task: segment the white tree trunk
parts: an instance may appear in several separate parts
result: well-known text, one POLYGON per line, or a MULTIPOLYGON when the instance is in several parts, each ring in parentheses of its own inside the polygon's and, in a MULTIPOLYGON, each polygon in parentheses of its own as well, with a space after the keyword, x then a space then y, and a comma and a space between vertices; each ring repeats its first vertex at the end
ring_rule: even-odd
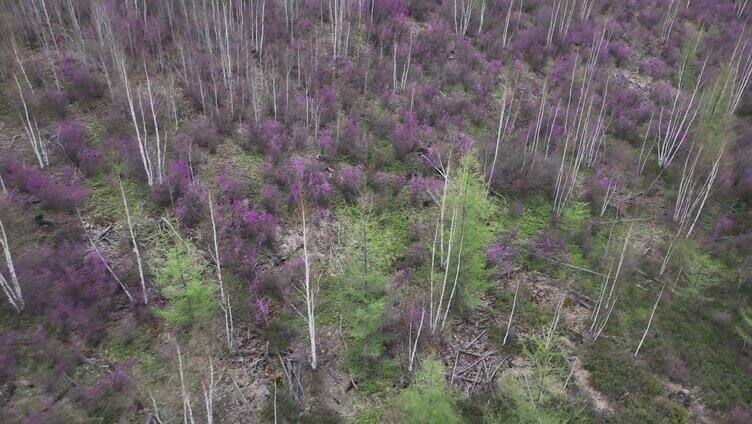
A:
POLYGON ((634 353, 634 358, 638 355, 640 349, 648 333, 658 306, 666 285, 665 281, 653 307, 650 317, 645 330, 641 339, 634 353))
MULTIPOLYGON (((413 369, 413 365, 417 351, 418 343, 422 329, 424 321, 425 313, 425 309, 422 309, 421 313, 421 317, 419 325, 415 339, 412 348, 410 355, 408 370, 410 373, 413 369)), ((412 329, 412 321, 410 325, 412 329)))
POLYGON ((148 305, 148 299, 144 274, 141 256, 135 236, 127 202, 122 182, 118 176, 118 181, 125 211, 129 232, 131 237, 132 247, 136 260, 142 289, 144 304, 148 305))
POLYGON ((303 241, 303 247, 305 271, 304 288, 305 301, 307 313, 306 318, 308 329, 310 344, 310 351, 311 357, 310 362, 312 369, 316 370, 317 364, 316 341, 315 312, 315 297, 311 282, 310 261, 308 251, 305 208, 301 202, 303 241))
POLYGON ((510 332, 517 299, 519 288, 519 281, 518 281, 516 286, 515 293, 513 299, 513 303, 512 307, 508 321, 507 329, 503 340, 502 346, 505 346, 510 332))
POLYGON ((223 282, 220 257, 218 246, 218 239, 212 198, 209 194, 209 200, 210 218, 212 227, 213 243, 213 257, 217 267, 217 275, 220 292, 220 306, 223 312, 225 322, 226 340, 229 349, 234 350, 234 328, 232 316, 232 312, 228 297, 225 292, 223 282))
POLYGON ((13 306, 19 314, 25 305, 17 274, 16 274, 4 225, 0 219, 0 246, 3 250, 7 269, 10 277, 10 281, 8 281, 1 271, 0 273, 0 285, 12 306, 13 306))

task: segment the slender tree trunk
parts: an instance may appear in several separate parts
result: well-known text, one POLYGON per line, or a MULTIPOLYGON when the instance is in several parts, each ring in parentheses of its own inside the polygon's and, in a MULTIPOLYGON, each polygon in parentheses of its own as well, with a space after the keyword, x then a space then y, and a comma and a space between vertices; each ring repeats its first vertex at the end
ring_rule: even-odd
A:
POLYGON ((216 225, 214 214, 213 201, 210 194, 209 199, 210 219, 212 227, 214 258, 217 269, 217 276, 220 292, 220 306, 223 312, 225 322, 226 338, 227 345, 230 350, 234 350, 234 328, 231 307, 229 302, 229 298, 225 292, 223 282, 220 257, 218 246, 218 241, 216 225))
POLYGON ((25 305, 17 274, 16 274, 8 240, 4 225, 0 219, 0 246, 3 250, 6 264, 10 277, 10 281, 7 280, 4 275, 0 271, 0 285, 12 306, 20 313, 23 309, 25 305))
POLYGON ((649 319, 646 328, 640 341, 634 353, 635 358, 638 354, 640 349, 649 331, 656 311, 663 293, 665 288, 665 282, 664 282, 661 290, 658 296, 654 305, 649 319))
POLYGON ((106 260, 99 249, 96 245, 94 241, 88 233, 79 210, 76 206, 76 211, 79 221, 86 236, 92 248, 97 255, 100 259, 108 271, 118 284, 124 292, 128 298, 131 303, 134 303, 134 299, 128 289, 115 273, 106 260))
MULTIPOLYGON (((421 313, 421 317, 419 325, 415 339, 412 348, 410 355, 408 370, 410 373, 413 369, 413 365, 417 351, 418 343, 422 329, 424 321, 425 313, 425 309, 422 309, 421 313)), ((410 324, 412 327, 412 322, 410 324)))
POLYGON ((516 305, 517 295, 518 297, 519 285, 519 281, 518 281, 516 286, 515 293, 513 299, 513 304, 508 321, 507 329, 504 337, 503 340, 502 346, 505 346, 511 329, 513 317, 516 305))
POLYGON ((148 305, 148 299, 144 274, 141 255, 136 240, 125 194, 121 179, 118 176, 118 181, 126 215, 127 223, 131 239, 133 252, 136 258, 140 281, 141 282, 144 304, 148 305))
POLYGON ((177 350, 178 364, 180 382, 181 390, 181 395, 183 406, 183 412, 184 424, 195 424, 191 403, 189 395, 186 387, 183 368, 183 364, 182 357, 179 345, 176 338, 175 341, 175 345, 177 350))
POLYGON ((308 248, 305 208, 301 202, 302 220, 303 244, 304 261, 305 269, 304 291, 307 314, 306 318, 308 326, 308 330, 310 343, 310 351, 311 357, 310 362, 312 369, 316 370, 317 366, 316 339, 315 314, 315 300, 311 281, 310 262, 308 248))

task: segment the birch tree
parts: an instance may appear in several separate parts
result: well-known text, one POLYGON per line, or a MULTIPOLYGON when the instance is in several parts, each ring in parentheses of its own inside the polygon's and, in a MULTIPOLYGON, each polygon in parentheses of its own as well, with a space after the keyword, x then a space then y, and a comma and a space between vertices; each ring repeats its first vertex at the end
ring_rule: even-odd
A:
POLYGON ((183 360, 180 348, 176 338, 174 340, 177 355, 181 397, 183 409, 183 418, 184 424, 195 424, 195 418, 194 420, 193 410, 190 398, 186 385, 183 366, 183 360))
POLYGON ((14 78, 22 104, 24 114, 20 117, 24 125, 24 129, 28 138, 33 151, 37 159, 40 168, 46 168, 49 164, 49 157, 47 149, 46 142, 43 138, 38 126, 36 119, 31 118, 23 92, 17 76, 14 73, 14 78))
POLYGON ((5 267, 7 268, 9 276, 9 281, 0 269, 0 285, 9 302, 19 314, 22 311, 25 305, 18 277, 15 271, 13 260, 11 253, 6 231, 2 220, 0 220, 0 246, 3 251, 5 262, 5 267))
POLYGON ((307 229, 305 207, 301 200, 301 212, 302 234, 304 269, 304 278, 301 284, 302 288, 294 287, 303 298, 303 302, 305 306, 305 313, 301 312, 293 303, 294 308, 307 324, 308 334, 310 346, 310 364, 314 371, 317 367, 316 323, 316 313, 315 309, 316 303, 316 289, 313 285, 311 271, 311 261, 309 255, 308 233, 307 229))
POLYGON ((652 323, 658 306, 666 286, 665 281, 664 282, 660 292, 653 307, 645 330, 639 343, 635 351, 633 357, 637 357, 638 354, 650 329, 652 323))
POLYGON ((159 131, 159 127, 154 106, 154 100, 149 76, 145 66, 144 68, 146 76, 148 98, 152 120, 154 125, 154 142, 150 143, 147 131, 147 122, 142 97, 140 89, 135 94, 131 87, 124 57, 120 57, 119 62, 119 70, 126 96, 128 108, 139 149, 139 153, 149 188, 158 183, 162 183, 165 172, 165 161, 166 149, 162 142, 159 131))
POLYGON ((516 79, 511 88, 504 87, 502 93, 496 137, 491 164, 487 173, 487 188, 490 187, 494 175, 501 142, 506 139, 514 128, 519 110, 519 106, 513 110, 513 100, 516 83, 516 79))
POLYGON ((440 198, 436 195, 435 201, 438 207, 431 250, 431 267, 429 271, 429 328, 432 333, 440 331, 446 326, 451 308, 458 292, 462 289, 463 299, 470 304, 477 302, 480 288, 489 277, 486 272, 484 250, 495 234, 495 219, 497 210, 495 205, 488 196, 481 165, 474 155, 465 155, 456 166, 458 170, 452 174, 444 172, 447 179, 440 198), (441 253, 441 240, 445 240, 445 247, 441 253), (441 212, 446 208, 446 216, 441 212))
POLYGON ((139 273, 139 277, 141 284, 144 304, 148 305, 148 298, 141 255, 138 246, 133 228, 133 225, 126 198, 125 192, 122 184, 122 180, 118 176, 118 181, 126 217, 127 224, 131 240, 132 250, 135 256, 139 273))
POLYGON ((701 108, 696 138, 691 144, 685 159, 680 180, 672 219, 680 225, 676 236, 690 237, 707 201, 711 194, 715 180, 719 172, 722 159, 729 141, 733 136, 733 115, 736 105, 733 99, 736 94, 735 73, 733 66, 728 65, 721 68, 721 72, 705 94, 701 108))
POLYGON ((515 287, 515 291, 513 299, 513 303, 507 325, 507 328, 502 342, 502 346, 505 346, 509 335, 511 330, 517 299, 520 286, 520 282, 518 281, 515 287))
POLYGON ((453 16, 454 30, 456 35, 463 37, 467 34, 474 11, 481 4, 481 15, 479 27, 482 27, 482 18, 485 11, 485 2, 481 0, 453 0, 453 16))
POLYGON ((230 350, 233 350, 235 346, 234 339, 234 326, 232 313, 232 309, 228 295, 225 291, 222 276, 220 255, 218 247, 219 245, 216 226, 213 203, 211 195, 209 195, 209 202, 210 218, 212 227, 213 245, 213 258, 216 265, 217 278, 220 291, 220 306, 223 312, 225 324, 226 339, 227 345, 230 350))
MULTIPOLYGON (((606 326, 617 302, 619 295, 618 282, 623 266, 625 257, 630 241, 634 224, 632 223, 626 233, 620 254, 618 258, 615 257, 611 262, 597 301, 592 316, 592 322, 589 331, 595 341, 599 338, 606 326)), ((610 244, 610 233, 609 240, 608 244, 610 244)))
POLYGON ((82 228, 89 242, 92 249, 97 255, 107 270, 123 291, 126 295, 131 303, 134 303, 134 300, 130 292, 111 267, 90 235, 87 230, 82 217, 77 206, 76 208, 76 213, 82 228))
POLYGON ((412 372, 415 359, 417 352, 418 344, 423 327, 425 315, 425 308, 421 308, 421 315, 420 320, 415 337, 414 342, 412 337, 413 321, 409 316, 410 321, 409 326, 409 330, 408 349, 410 349, 409 356, 408 371, 412 372))

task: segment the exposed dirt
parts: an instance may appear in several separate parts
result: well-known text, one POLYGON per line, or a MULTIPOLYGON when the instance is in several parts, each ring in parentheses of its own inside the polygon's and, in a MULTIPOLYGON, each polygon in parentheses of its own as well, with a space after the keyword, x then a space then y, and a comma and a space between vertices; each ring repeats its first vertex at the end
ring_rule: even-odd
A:
POLYGON ((492 340, 492 336, 498 333, 497 329, 501 327, 500 317, 498 313, 491 308, 491 300, 487 296, 474 311, 473 319, 469 321, 456 319, 451 322, 449 329, 442 337, 441 344, 438 354, 446 367, 447 381, 467 395, 476 390, 493 387, 497 377, 509 365, 512 355, 504 354, 500 350, 501 340, 492 340))

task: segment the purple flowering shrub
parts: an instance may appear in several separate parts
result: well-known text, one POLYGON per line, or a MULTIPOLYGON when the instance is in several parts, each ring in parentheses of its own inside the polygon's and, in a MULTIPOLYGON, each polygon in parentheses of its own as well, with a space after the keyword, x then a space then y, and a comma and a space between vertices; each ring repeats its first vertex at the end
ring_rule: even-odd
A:
POLYGON ((614 58, 618 66, 623 66, 627 63, 629 59, 632 54, 632 50, 630 46, 625 42, 620 40, 615 40, 617 41, 610 42, 608 48, 609 48, 609 52, 614 58))
POLYGON ((298 207, 301 201, 310 201, 317 205, 323 206, 328 204, 332 190, 329 173, 316 158, 301 156, 291 156, 280 166, 267 166, 267 171, 283 191, 288 193, 286 201, 290 207, 298 207))
POLYGON ((334 160, 337 154, 337 147, 334 141, 331 130, 327 128, 324 128, 319 131, 319 136, 318 143, 322 156, 328 160, 334 160))
POLYGON ((362 162, 365 158, 366 150, 366 136, 356 116, 351 115, 347 119, 339 138, 338 151, 362 162))
POLYGON ((565 250, 565 246, 564 242, 554 235, 543 230, 532 237, 529 242, 528 248, 531 254, 536 257, 552 258, 557 259, 564 255, 565 250))
POLYGON ((432 200, 440 198, 444 185, 444 181, 438 178, 418 176, 416 175, 409 180, 407 188, 411 199, 414 203, 422 204, 426 206, 431 204, 432 200))
POLYGON ((749 423, 752 419, 752 407, 747 406, 743 405, 735 405, 731 410, 728 415, 728 424, 740 424, 749 423))
POLYGON ((120 299, 125 299, 116 282, 109 273, 99 257, 88 252, 88 245, 76 242, 62 242, 54 245, 46 244, 30 246, 25 254, 17 255, 16 266, 19 278, 24 284, 24 297, 28 311, 45 317, 50 326, 69 337, 90 340, 100 337, 107 323, 107 319, 120 299))
POLYGON ((384 194, 390 194, 395 196, 401 192, 407 181, 403 175, 379 171, 368 180, 369 185, 379 193, 384 194))
POLYGON ((286 151, 289 143, 288 136, 284 126, 281 122, 270 118, 263 121, 258 124, 252 123, 247 126, 245 130, 246 143, 247 147, 263 153, 268 161, 276 164, 282 158, 282 154, 286 151))
MULTIPOLYGON (((135 135, 119 134, 112 138, 109 142, 110 148, 117 152, 118 157, 125 166, 125 170, 129 176, 140 181, 146 182, 147 178, 140 153, 138 142, 135 135)), ((165 188, 165 190, 170 191, 165 188)))
POLYGON ((357 195, 364 187, 365 183, 364 176, 364 170, 362 165, 343 165, 337 174, 336 179, 337 186, 341 191, 346 200, 350 201, 354 199, 357 195))
POLYGON ((81 184, 73 168, 66 166, 61 167, 58 175, 54 179, 46 172, 35 167, 24 164, 9 156, 0 160, 0 173, 7 188, 29 196, 53 210, 72 210, 76 204, 86 198, 88 194, 81 184))
POLYGON ((208 150, 212 153, 216 152, 216 150, 221 141, 221 137, 215 124, 208 117, 200 117, 191 121, 183 133, 185 138, 191 142, 208 150))
POLYGON ((415 116, 411 111, 407 111, 404 116, 403 122, 397 124, 392 132, 392 144, 397 158, 403 159, 417 147, 420 140, 422 129, 415 116))
POLYGON ((197 185, 193 184, 185 190, 182 193, 175 201, 175 205, 173 210, 177 218, 187 227, 191 227, 200 222, 206 212, 206 199, 203 190, 197 185))
POLYGON ((135 359, 128 359, 111 367, 92 384, 83 386, 76 386, 70 395, 77 403, 85 408, 91 415, 114 421, 123 416, 133 406, 134 398, 129 382, 129 371, 135 364, 135 359))
POLYGON ((671 70, 661 59, 654 57, 650 57, 643 60, 639 63, 639 68, 640 72, 658 80, 663 79, 671 75, 671 70))
POLYGON ((57 71, 59 76, 69 84, 67 94, 74 99, 84 99, 88 100, 97 98, 101 96, 103 92, 101 85, 84 64, 77 62, 69 56, 63 56, 60 61, 57 71))
POLYGON ((258 264, 257 256, 263 247, 270 247, 277 237, 278 229, 277 219, 271 213, 259 210, 243 201, 222 204, 214 210, 219 240, 223 240, 219 247, 223 267, 226 267, 244 278, 250 279, 254 277, 258 264))
POLYGON ((184 160, 174 160, 169 163, 166 179, 169 190, 170 197, 172 201, 174 213, 183 224, 189 227, 193 226, 201 220, 207 208, 206 199, 200 186, 194 181, 190 166, 188 162, 184 160))
POLYGON ((84 133, 84 129, 81 124, 73 120, 66 120, 58 123, 56 129, 57 139, 61 146, 66 157, 71 161, 85 174, 91 174, 100 160, 102 155, 99 151, 89 146, 86 142, 84 133))
POLYGON ((512 50, 527 62, 532 69, 539 70, 544 66, 549 55, 549 50, 546 46, 546 32, 543 28, 535 27, 531 27, 520 31, 512 44, 512 50))
POLYGON ((277 186, 272 184, 264 186, 260 188, 259 193, 263 204, 266 209, 272 213, 278 213, 282 202, 283 195, 277 186))
POLYGON ((220 172, 216 175, 214 179, 218 189, 220 199, 226 202, 235 202, 243 199, 249 184, 248 180, 239 168, 228 163, 220 165, 220 172))
POLYGON ((623 206, 623 199, 617 196, 612 198, 614 192, 619 193, 622 189, 624 184, 621 171, 608 168, 604 166, 600 166, 589 177, 587 183, 587 191, 585 197, 589 199, 594 210, 597 210, 596 214, 600 214, 600 210, 608 196, 609 200, 609 205, 615 207, 620 210, 623 206))
POLYGON ((725 236, 730 234, 734 228, 735 223, 733 217, 727 214, 724 214, 717 219, 714 224, 710 236, 711 240, 718 240, 720 237, 725 236))
POLYGON ((498 277, 504 277, 509 275, 513 272, 516 259, 518 255, 517 249, 514 245, 515 238, 516 238, 514 234, 505 234, 498 243, 491 244, 486 250, 486 259, 488 266, 494 270, 494 274, 498 277))
POLYGON ((30 106, 34 112, 51 117, 62 118, 66 116, 68 112, 69 97, 65 92, 56 88, 46 88, 43 92, 38 94, 31 99, 30 106))

